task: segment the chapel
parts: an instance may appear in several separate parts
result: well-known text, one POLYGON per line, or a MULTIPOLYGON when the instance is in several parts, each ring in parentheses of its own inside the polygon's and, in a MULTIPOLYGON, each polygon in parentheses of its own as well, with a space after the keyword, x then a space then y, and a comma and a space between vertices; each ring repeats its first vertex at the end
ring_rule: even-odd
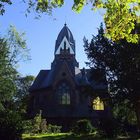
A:
POLYGON ((55 43, 54 54, 54 59, 51 65, 51 68, 46 70, 40 70, 40 71, 32 85, 29 90, 30 94, 29 104, 28 111, 29 116, 32 118, 41 110, 43 119, 45 117, 48 123, 62 126, 63 130, 68 130, 75 121, 82 119, 88 119, 92 121, 92 123, 97 123, 100 118, 105 117, 109 114, 108 99, 108 88, 106 80, 105 71, 103 70, 98 71, 93 69, 92 70, 83 68, 79 68, 79 64, 76 59, 76 44, 72 33, 65 23, 57 38, 55 43))

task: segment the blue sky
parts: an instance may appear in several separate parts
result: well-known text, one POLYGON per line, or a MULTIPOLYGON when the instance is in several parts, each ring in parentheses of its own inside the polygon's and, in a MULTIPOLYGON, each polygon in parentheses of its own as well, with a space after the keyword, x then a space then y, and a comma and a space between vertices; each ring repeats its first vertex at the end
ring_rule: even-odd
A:
POLYGON ((85 63, 87 60, 84 50, 83 45, 83 39, 84 35, 87 39, 91 39, 93 34, 96 35, 97 33, 97 29, 99 26, 102 21, 103 23, 103 15, 102 11, 98 11, 96 12, 92 11, 90 6, 89 5, 84 8, 79 15, 71 10, 72 5, 71 1, 67 1, 67 2, 63 7, 53 10, 53 14, 52 16, 42 15, 42 16, 39 20, 35 19, 35 15, 32 13, 27 16, 26 18, 24 14, 26 9, 23 3, 22 5, 18 0, 15 4, 14 2, 12 6, 7 6, 6 8, 6 12, 4 16, 0 16, 0 26, 1 34, 2 34, 6 31, 9 26, 10 25, 14 25, 17 29, 18 31, 27 33, 25 38, 27 42, 27 45, 30 50, 31 60, 26 62, 20 62, 19 65, 18 69, 20 73, 24 76, 30 74, 36 76, 41 69, 50 69, 51 63, 53 61, 54 57, 54 52, 55 42, 60 31, 63 27, 65 22, 66 22, 73 35, 76 42, 76 58, 80 65, 80 68, 85 67, 86 67, 85 63))

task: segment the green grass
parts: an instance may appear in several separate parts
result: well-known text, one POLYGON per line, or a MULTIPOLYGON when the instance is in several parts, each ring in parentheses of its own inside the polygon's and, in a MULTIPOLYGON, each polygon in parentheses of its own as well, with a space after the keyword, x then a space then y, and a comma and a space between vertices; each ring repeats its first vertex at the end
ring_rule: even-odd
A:
MULTIPOLYGON (((60 133, 56 134, 41 134, 34 136, 27 135, 23 135, 23 140, 92 140, 90 139, 94 140, 95 138, 93 139, 94 136, 90 135, 76 136, 73 135, 69 133, 60 133)), ((100 139, 96 137, 96 139, 97 140, 98 140, 100 139)))
POLYGON ((114 139, 114 138, 112 139, 102 138, 98 136, 96 136, 92 134, 89 135, 75 136, 69 133, 59 133, 55 134, 40 134, 33 136, 28 135, 30 134, 23 134, 23 140, 139 140, 135 138, 121 137, 114 139))

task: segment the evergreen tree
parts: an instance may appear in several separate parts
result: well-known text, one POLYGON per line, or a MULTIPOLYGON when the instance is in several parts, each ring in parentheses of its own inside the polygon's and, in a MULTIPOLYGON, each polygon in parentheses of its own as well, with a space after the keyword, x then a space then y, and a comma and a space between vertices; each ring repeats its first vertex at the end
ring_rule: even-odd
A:
POLYGON ((138 44, 128 42, 124 39, 117 42, 114 42, 108 39, 104 36, 104 32, 102 24, 100 28, 98 31, 98 35, 93 37, 90 43, 88 43, 88 40, 84 39, 84 44, 85 50, 89 60, 90 60, 89 65, 98 69, 103 67, 106 71, 106 73, 109 85, 109 89, 112 97, 113 97, 113 101, 119 102, 120 101, 128 100, 130 106, 132 105, 136 113, 138 125, 140 129, 140 109, 139 111, 140 105, 140 93, 139 95, 140 87, 140 40, 138 44))

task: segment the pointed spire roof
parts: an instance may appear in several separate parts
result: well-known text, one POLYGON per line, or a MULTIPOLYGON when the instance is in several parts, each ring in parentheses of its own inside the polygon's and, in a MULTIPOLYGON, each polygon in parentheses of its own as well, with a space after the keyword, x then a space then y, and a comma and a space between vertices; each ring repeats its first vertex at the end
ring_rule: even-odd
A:
POLYGON ((66 23, 65 23, 63 28, 61 30, 59 34, 58 35, 55 46, 55 52, 56 52, 64 37, 66 37, 74 52, 75 52, 75 41, 73 37, 72 33, 69 28, 68 28, 66 23))

